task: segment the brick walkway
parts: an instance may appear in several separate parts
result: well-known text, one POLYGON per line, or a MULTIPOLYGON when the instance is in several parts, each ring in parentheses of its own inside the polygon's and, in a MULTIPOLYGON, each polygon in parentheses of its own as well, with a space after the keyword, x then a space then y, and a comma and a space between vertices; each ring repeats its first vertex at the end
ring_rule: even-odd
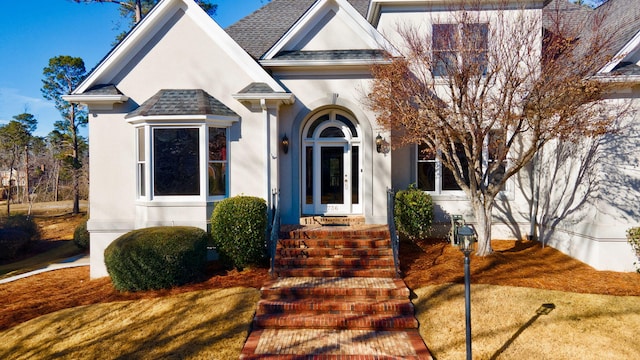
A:
POLYGON ((281 360, 348 359, 433 359, 418 332, 418 324, 413 312, 413 305, 409 300, 409 290, 401 279, 395 278, 388 231, 378 227, 371 229, 342 227, 338 229, 326 227, 296 230, 289 233, 288 238, 279 240, 276 272, 279 277, 265 284, 261 290, 261 298, 254 320, 254 328, 244 346, 240 359, 277 359, 281 360))

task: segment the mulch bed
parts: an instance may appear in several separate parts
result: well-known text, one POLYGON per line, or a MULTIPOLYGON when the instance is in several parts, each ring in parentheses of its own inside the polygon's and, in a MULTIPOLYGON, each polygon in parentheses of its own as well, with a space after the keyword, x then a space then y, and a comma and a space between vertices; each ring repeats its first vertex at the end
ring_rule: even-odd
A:
MULTIPOLYGON (((500 240, 491 242, 495 253, 485 257, 471 255, 470 266, 472 283, 527 287, 581 293, 640 296, 640 273, 624 273, 608 271, 599 271, 548 246, 543 248, 539 242, 524 241, 500 240)), ((404 242, 400 245, 401 268, 406 284, 413 289, 428 285, 448 283, 464 283, 463 267, 464 255, 444 240, 430 239, 414 243, 404 242)))
MULTIPOLYGON (((89 280, 89 268, 81 267, 44 273, 0 286, 0 331, 36 317, 70 307, 108 302, 161 297, 186 292, 239 286, 259 288, 269 279, 267 268, 254 268, 241 271, 209 267, 206 281, 168 290, 122 293, 115 290, 108 278, 89 280)), ((531 241, 493 241, 494 254, 486 257, 471 256, 471 273, 472 283, 477 283, 527 287, 584 293, 640 296, 640 274, 598 271, 549 247, 542 248, 539 243, 531 241)), ((414 243, 402 242, 400 250, 401 263, 405 281, 410 288, 415 289, 428 285, 463 282, 463 254, 444 240, 431 239, 414 243)))

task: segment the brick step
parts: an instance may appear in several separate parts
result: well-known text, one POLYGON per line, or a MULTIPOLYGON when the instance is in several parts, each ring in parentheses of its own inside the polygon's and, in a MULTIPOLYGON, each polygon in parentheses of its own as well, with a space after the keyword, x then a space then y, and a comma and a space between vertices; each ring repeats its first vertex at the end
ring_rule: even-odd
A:
POLYGON ((353 239, 340 238, 330 239, 315 239, 280 239, 277 245, 277 249, 290 248, 306 249, 311 248, 329 248, 334 249, 347 248, 368 249, 382 248, 386 249, 391 247, 389 238, 375 238, 353 239))
POLYGON ((338 268, 342 269, 346 268, 365 269, 393 268, 394 262, 392 257, 378 258, 337 257, 315 257, 311 258, 277 258, 275 263, 279 270, 298 268, 303 268, 307 269, 317 267, 321 267, 338 268))
POLYGON ((382 226, 379 230, 340 230, 323 228, 295 230, 285 233, 286 237, 293 239, 338 239, 342 238, 355 239, 382 238, 390 238, 390 233, 387 227, 382 226))
POLYGON ((255 329, 250 333, 239 360, 404 360, 433 360, 417 329, 394 331, 302 329, 275 329, 271 330, 255 329))
POLYGON ((304 267, 306 268, 276 269, 276 275, 279 277, 368 277, 391 278, 396 276, 394 267, 390 267, 371 269, 343 268, 331 268, 325 267, 319 268, 304 267))
POLYGON ((303 354, 295 355, 265 354, 242 354, 239 360, 313 360, 317 359, 318 360, 421 360, 426 359, 426 357, 401 355, 403 356, 385 355, 324 355, 326 354, 318 355, 303 354))
POLYGON ((279 314, 257 315, 254 319, 254 325, 259 328, 283 329, 287 328, 332 329, 358 329, 387 330, 418 329, 418 324, 417 319, 412 315, 391 315, 387 314, 365 315, 321 314, 300 312, 295 314, 279 314))
POLYGON ((300 312, 328 313, 348 315, 398 314, 409 315, 414 315, 414 309, 413 305, 408 299, 402 300, 397 299, 381 300, 363 300, 343 301, 331 299, 315 298, 308 299, 274 300, 263 300, 259 301, 256 315, 271 314, 287 314, 300 312))
POLYGON ((376 248, 285 248, 279 247, 276 254, 276 257, 285 258, 299 258, 322 257, 369 257, 371 258, 376 257, 393 256, 393 252, 390 247, 376 248))
POLYGON ((262 299, 271 300, 298 299, 308 298, 337 299, 348 299, 352 301, 364 301, 364 299, 377 300, 407 300, 410 295, 410 291, 401 279, 393 279, 389 278, 381 279, 374 279, 365 277, 355 278, 348 278, 330 277, 326 278, 308 277, 300 277, 296 278, 280 279, 271 281, 265 284, 261 289, 262 299))

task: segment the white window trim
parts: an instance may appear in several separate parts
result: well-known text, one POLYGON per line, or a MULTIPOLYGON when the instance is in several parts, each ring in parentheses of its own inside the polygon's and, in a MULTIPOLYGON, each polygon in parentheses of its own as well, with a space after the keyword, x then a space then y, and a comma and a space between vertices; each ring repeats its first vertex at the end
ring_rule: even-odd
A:
MULTIPOLYGON (((441 198, 446 197, 450 197, 453 199, 457 199, 464 198, 466 201, 466 193, 462 190, 442 190, 442 174, 443 166, 441 161, 436 157, 432 160, 420 160, 419 145, 413 145, 415 157, 414 165, 415 173, 415 184, 418 185, 418 164, 422 162, 431 162, 435 163, 435 191, 423 191, 433 196, 441 198)), ((511 198, 512 190, 512 180, 508 179, 505 183, 504 189, 499 192, 497 198, 511 198)), ((482 155, 483 159, 482 164, 483 169, 487 169, 489 160, 488 142, 489 140, 487 136, 483 143, 483 151, 482 155)), ((508 168, 509 164, 509 160, 507 159, 506 167, 508 168)))
POLYGON ((140 204, 157 205, 165 204, 171 206, 199 203, 210 203, 219 201, 229 196, 230 182, 230 151, 229 128, 232 122, 206 121, 191 118, 196 121, 163 122, 155 121, 136 122, 135 138, 136 150, 135 162, 136 170, 136 203, 140 204), (198 129, 199 172, 200 190, 200 195, 154 195, 153 178, 154 174, 153 167, 153 129, 179 129, 198 129), (208 174, 209 156, 208 143, 209 128, 224 128, 226 137, 226 171, 225 195, 208 196, 208 174), (138 132, 140 127, 144 128, 144 143, 145 156, 144 161, 139 161, 138 152, 139 147, 138 132), (144 179, 140 178, 139 163, 144 163, 145 172, 144 179), (140 184, 144 180, 145 196, 140 195, 140 184))

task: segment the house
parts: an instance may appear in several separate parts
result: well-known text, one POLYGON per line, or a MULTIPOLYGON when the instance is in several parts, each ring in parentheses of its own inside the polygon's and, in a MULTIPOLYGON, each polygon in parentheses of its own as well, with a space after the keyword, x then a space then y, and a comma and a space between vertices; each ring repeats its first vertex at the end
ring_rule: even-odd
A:
MULTIPOLYGON (((90 190, 91 277, 107 276, 102 252, 114 239, 130 230, 159 225, 187 225, 206 228, 215 202, 242 193, 278 202, 283 223, 296 224, 307 221, 310 216, 349 216, 371 224, 387 224, 387 188, 400 189, 418 181, 423 162, 416 145, 392 150, 387 145, 393 138, 376 123, 376 116, 363 102, 372 79, 370 65, 387 62, 387 51, 398 56, 396 26, 400 22, 433 22, 434 14, 447 18, 451 0, 273 0, 259 10, 224 30, 191 0, 162 0, 92 71, 79 87, 64 99, 89 106, 90 190)), ((611 139, 596 173, 604 181, 584 209, 565 212, 549 203, 535 228, 548 237, 545 242, 600 269, 632 271, 634 258, 625 240, 625 230, 638 222, 639 177, 635 117, 626 120, 634 129, 611 139)), ((610 0, 606 6, 619 8, 625 16, 634 16, 635 21, 618 18, 630 28, 620 39, 618 55, 597 74, 613 81, 625 78, 624 87, 610 98, 637 98, 640 93, 629 81, 638 81, 640 53, 638 5, 625 0, 610 0)), ((515 178, 505 189, 505 212, 494 214, 495 238, 531 236, 530 188, 523 189, 515 178)), ((462 214, 473 223, 467 197, 438 172, 433 172, 431 193, 438 208, 437 221, 447 223, 449 214, 462 214)), ((525 11, 540 17, 548 0, 506 0, 510 11, 525 11)), ((489 13, 495 9, 495 0, 479 0, 489 13)), ((556 188, 546 193, 562 196, 556 188)), ((540 170, 548 167, 537 162, 540 170)))

